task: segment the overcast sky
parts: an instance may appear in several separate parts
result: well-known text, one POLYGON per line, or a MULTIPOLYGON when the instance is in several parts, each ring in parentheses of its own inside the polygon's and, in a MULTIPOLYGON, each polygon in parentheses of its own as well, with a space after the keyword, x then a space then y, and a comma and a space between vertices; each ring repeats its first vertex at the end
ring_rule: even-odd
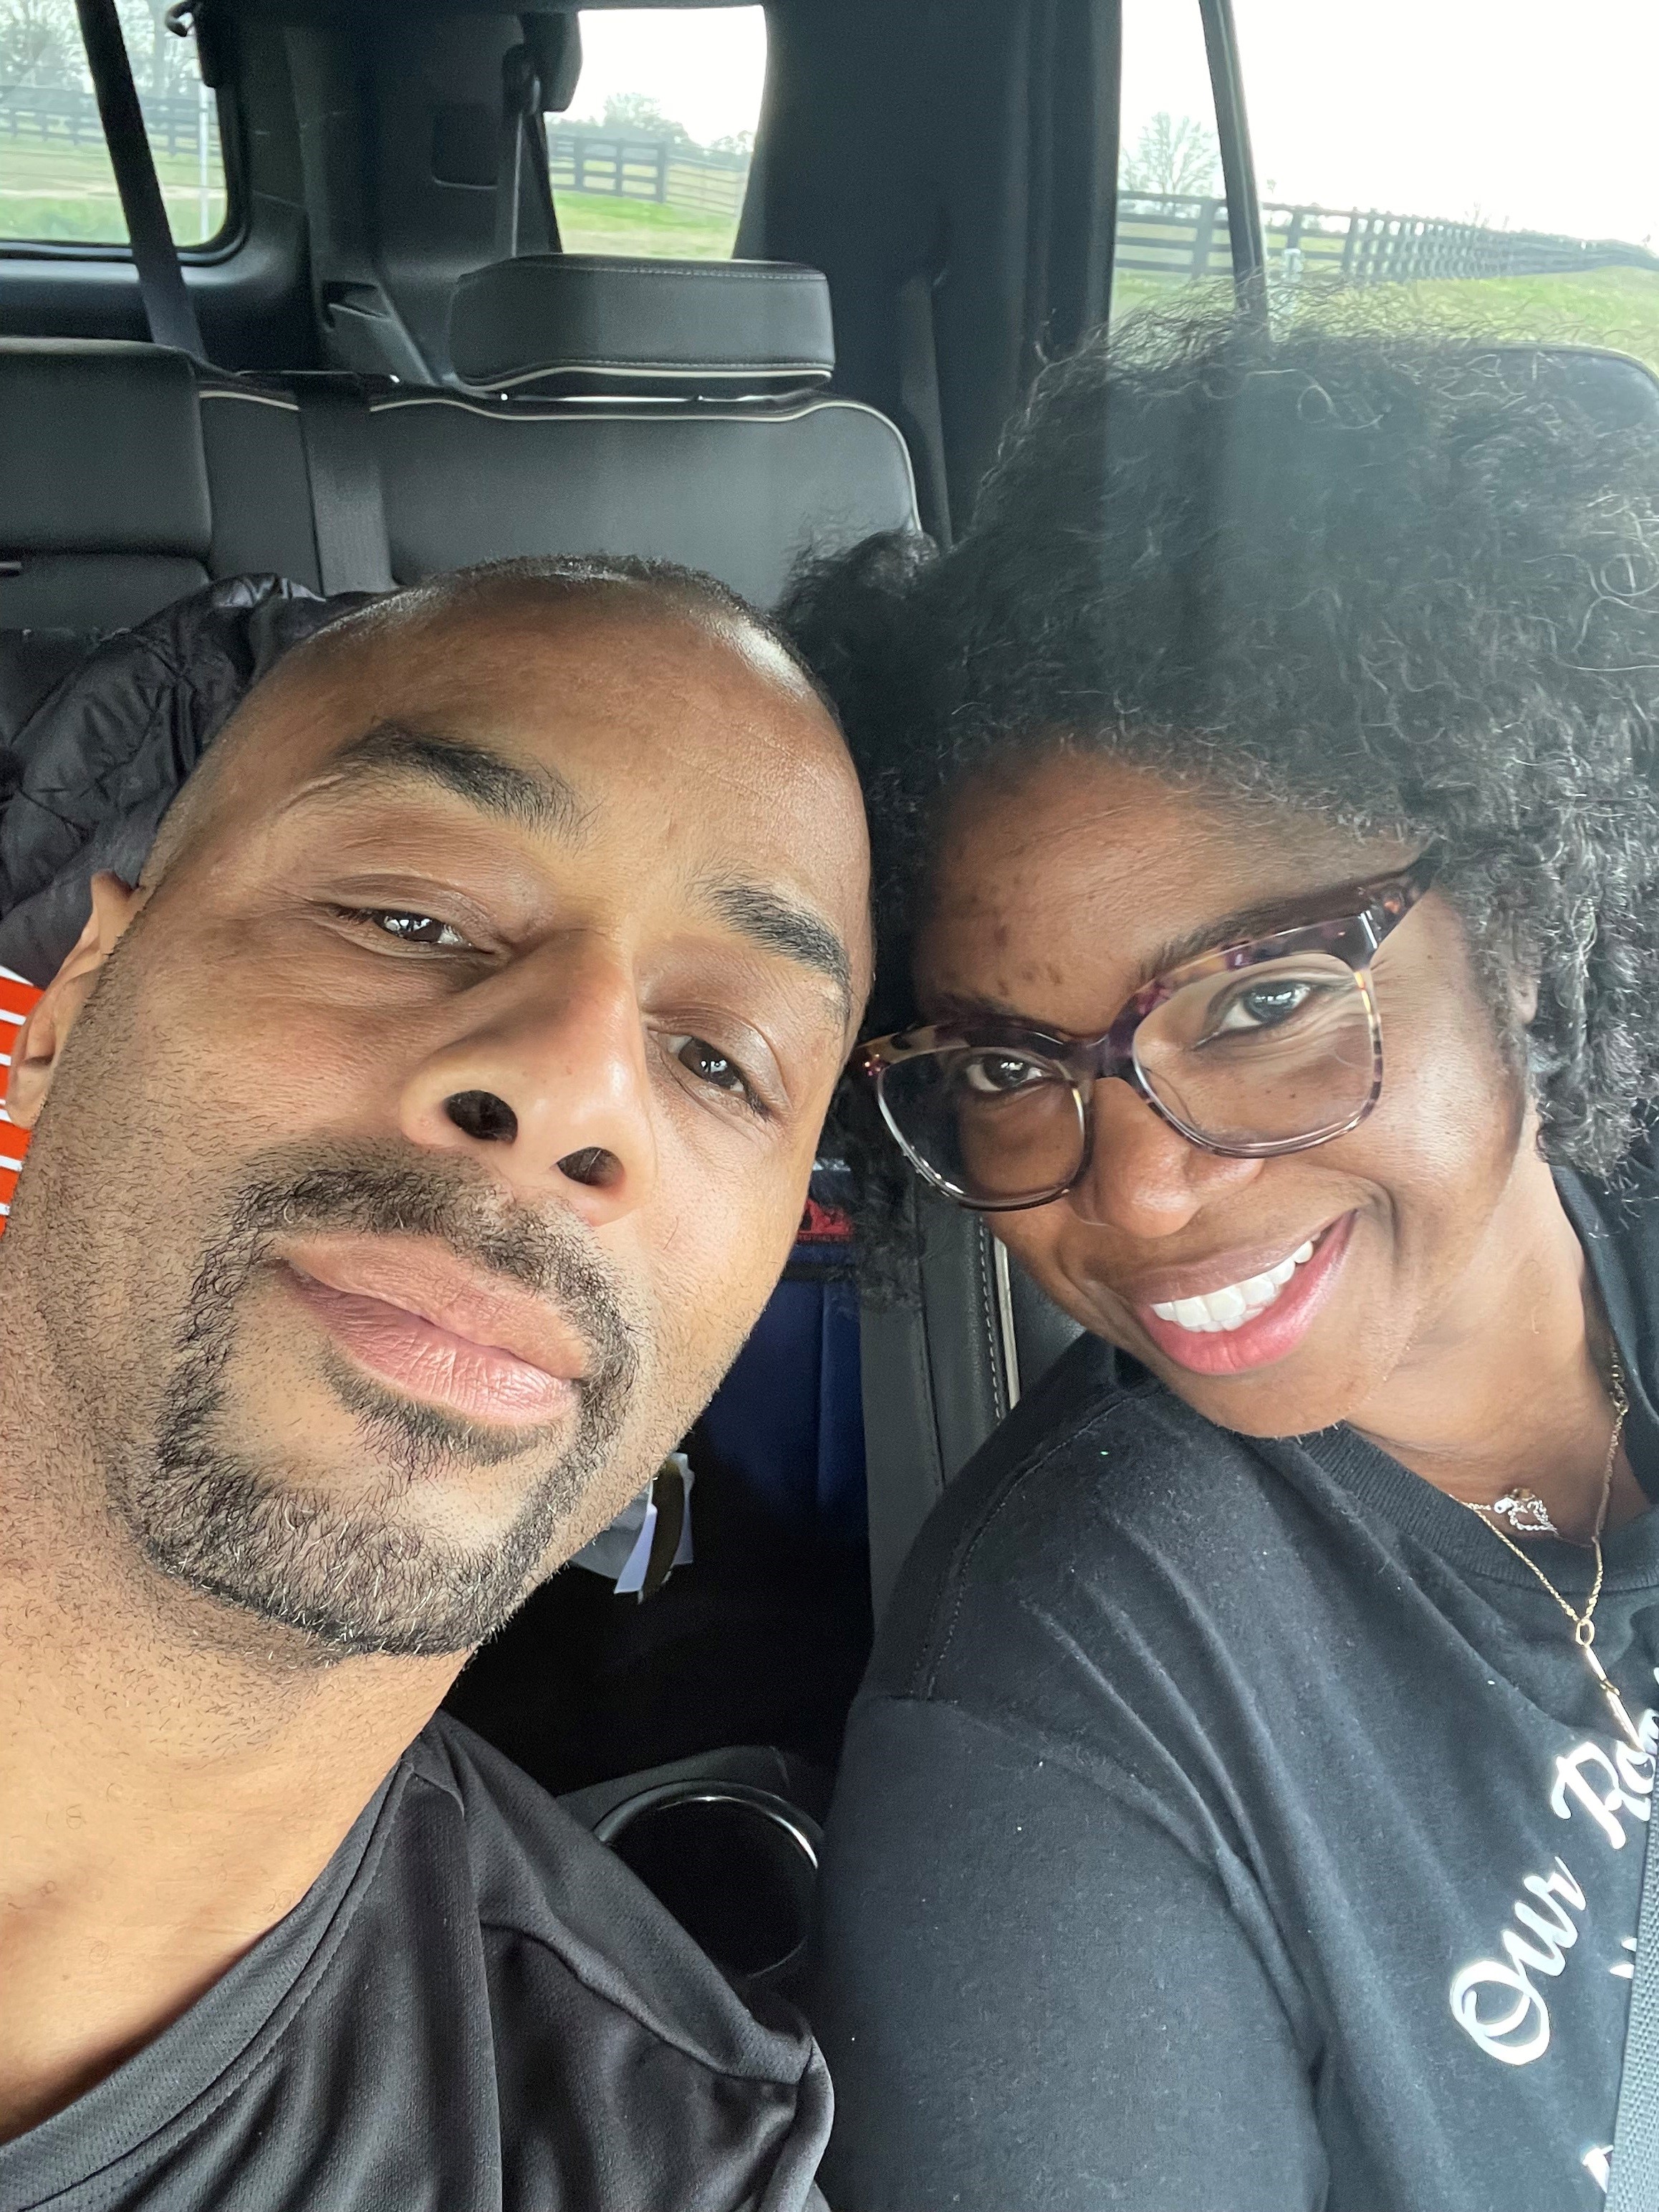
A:
MULTIPOLYGON (((1638 241, 1659 235, 1659 0, 1234 0, 1247 96, 1264 197, 1343 208, 1353 204, 1460 220, 1480 210, 1488 222, 1638 241)), ((763 79, 765 40, 760 7, 583 13, 585 67, 572 113, 597 116, 611 92, 647 91, 702 142, 754 126, 763 79)), ((1212 120, 1196 0, 1125 0, 1125 126, 1131 144, 1145 118, 1160 108, 1212 120)))
POLYGON ((765 67, 765 33, 763 7, 753 5, 720 9, 582 11, 583 68, 571 112, 572 118, 598 117, 613 93, 647 93, 701 143, 756 127, 765 67))
MULTIPOLYGON (((1591 237, 1659 238, 1659 0, 1389 0, 1386 6, 1349 0, 1234 0, 1238 45, 1263 197, 1461 219, 1480 209, 1486 222, 1591 237)), ((1139 119, 1163 107, 1212 118, 1196 8, 1189 0, 1125 0, 1125 119, 1131 139, 1139 119)))

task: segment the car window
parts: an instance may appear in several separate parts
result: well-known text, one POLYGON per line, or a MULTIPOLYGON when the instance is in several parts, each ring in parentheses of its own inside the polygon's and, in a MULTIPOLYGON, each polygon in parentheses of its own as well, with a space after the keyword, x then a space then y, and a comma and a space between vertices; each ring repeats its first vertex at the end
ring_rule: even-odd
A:
POLYGON ((765 13, 760 5, 727 8, 582 10, 580 18, 584 61, 569 112, 548 120, 550 165, 562 244, 570 252, 703 258, 727 258, 735 242, 759 115, 766 56, 765 13))
MULTIPOLYGON (((127 234, 72 0, 0 0, 0 240, 125 245, 127 234)), ((226 226, 227 192, 216 101, 200 80, 192 35, 177 36, 166 27, 168 0, 120 0, 119 14, 169 221, 178 245, 190 247, 211 242, 226 226)))
POLYGON ((1200 20, 1196 4, 1168 5, 1168 0, 1125 0, 1122 14, 1122 64, 1117 229, 1111 307, 1115 314, 1174 297, 1174 287, 1229 277, 1231 267, 1219 148, 1200 20))
POLYGON ((1613 346, 1659 364, 1659 180, 1651 159, 1652 88, 1659 65, 1659 15, 1649 0, 1590 0, 1567 21, 1552 0, 1395 0, 1385 23, 1375 9, 1330 7, 1326 0, 1234 0, 1239 50, 1249 108, 1273 294, 1285 304, 1323 282, 1368 297, 1376 314, 1498 337, 1571 340, 1613 346))

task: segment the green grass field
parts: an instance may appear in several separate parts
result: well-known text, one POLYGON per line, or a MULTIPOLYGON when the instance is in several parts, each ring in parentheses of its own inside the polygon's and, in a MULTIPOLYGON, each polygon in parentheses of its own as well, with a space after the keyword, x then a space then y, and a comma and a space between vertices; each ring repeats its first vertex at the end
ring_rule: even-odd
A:
POLYGON ((623 256, 722 259, 731 254, 737 231, 737 217, 606 194, 556 191, 556 203, 562 241, 567 250, 584 253, 613 253, 623 256))
MULTIPOLYGON (((0 132, 0 238, 120 244, 126 234, 107 153, 101 144, 72 147, 65 141, 41 144, 38 139, 0 132)), ((157 170, 176 239, 182 245, 195 245, 214 236, 224 222, 226 201, 219 157, 210 141, 209 190, 204 226, 197 157, 193 151, 169 156, 163 147, 155 149, 157 170)))
MULTIPOLYGON (((126 235, 112 171, 104 147, 40 142, 0 132, 0 238, 123 244, 126 235)), ((651 257, 721 258, 730 255, 738 227, 736 216, 589 192, 559 191, 557 200, 562 236, 570 251, 651 257)), ((224 221, 225 193, 215 150, 205 228, 202 222, 197 161, 193 151, 171 156, 156 149, 158 174, 179 243, 195 244, 214 236, 224 221)))
MULTIPOLYGON (((1659 369, 1659 272, 1634 268, 1613 267, 1556 276, 1436 281, 1357 288, 1304 287, 1297 305, 1302 311, 1316 316, 1328 301, 1343 328, 1464 332, 1479 338, 1586 343, 1625 351, 1659 369)), ((1188 290, 1194 298, 1219 296, 1223 284, 1189 288, 1138 273, 1117 277, 1112 299, 1115 316, 1142 307, 1174 308, 1188 290)))

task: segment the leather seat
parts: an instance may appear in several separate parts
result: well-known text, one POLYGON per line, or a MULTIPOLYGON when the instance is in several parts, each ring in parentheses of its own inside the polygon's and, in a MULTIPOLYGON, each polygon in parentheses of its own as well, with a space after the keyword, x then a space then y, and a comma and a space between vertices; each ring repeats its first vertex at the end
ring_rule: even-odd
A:
POLYGON ((581 266, 574 310, 565 287, 512 265, 506 301, 491 270, 464 281, 481 327, 469 348, 465 310, 454 333, 474 368, 488 367, 496 390, 401 386, 386 379, 220 377, 166 349, 130 342, 0 341, 0 626, 105 630, 141 618, 213 576, 275 571, 315 589, 341 587, 325 574, 313 410, 349 408, 382 568, 350 583, 410 583, 468 562, 510 555, 616 551, 665 557, 704 568, 762 605, 775 600, 800 553, 915 520, 915 485, 902 437, 884 416, 823 389, 833 362, 827 288, 817 272, 752 264, 679 265, 594 262, 581 266), (692 327, 652 345, 641 301, 690 301, 692 327), (692 356, 717 331, 719 356, 700 371, 692 356))
POLYGON ((212 513, 192 364, 186 356, 143 344, 117 342, 0 339, 0 628, 112 629, 139 620, 208 580, 212 513))

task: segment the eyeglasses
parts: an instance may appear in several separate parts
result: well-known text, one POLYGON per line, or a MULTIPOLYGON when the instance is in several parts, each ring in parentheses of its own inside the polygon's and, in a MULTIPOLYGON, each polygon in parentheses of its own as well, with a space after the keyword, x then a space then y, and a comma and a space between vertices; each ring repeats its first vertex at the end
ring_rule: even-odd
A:
POLYGON ((1405 872, 1345 892, 1340 914, 1312 916, 1273 934, 1228 945, 1159 976, 1133 995, 1103 1036, 1078 1040, 996 1018, 920 1028, 867 1042, 859 1056, 890 1131, 921 1175, 961 1205, 976 1212, 1012 1211, 1047 1204, 1078 1185, 1091 1164, 1093 1085, 1123 1079, 1181 1135, 1204 1150, 1231 1157, 1268 1157, 1310 1148, 1353 1129, 1374 1108, 1382 1085, 1382 1037, 1369 971, 1377 950, 1427 890, 1435 869, 1426 857, 1405 872))

